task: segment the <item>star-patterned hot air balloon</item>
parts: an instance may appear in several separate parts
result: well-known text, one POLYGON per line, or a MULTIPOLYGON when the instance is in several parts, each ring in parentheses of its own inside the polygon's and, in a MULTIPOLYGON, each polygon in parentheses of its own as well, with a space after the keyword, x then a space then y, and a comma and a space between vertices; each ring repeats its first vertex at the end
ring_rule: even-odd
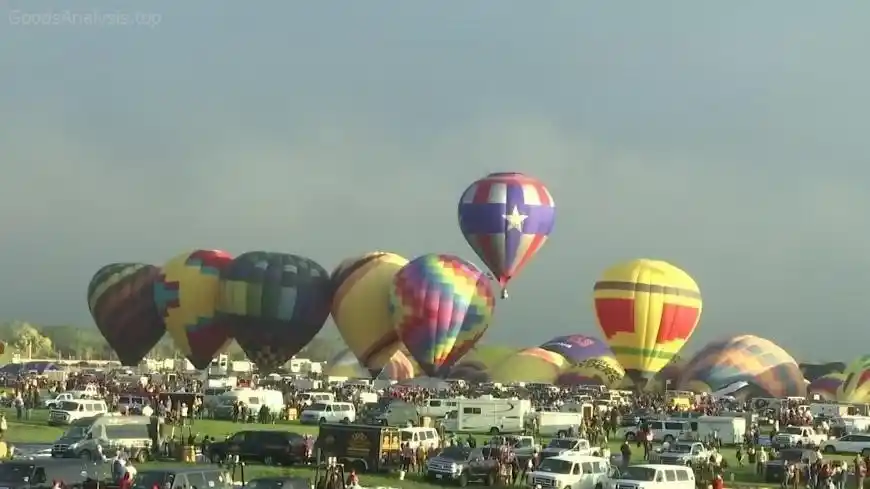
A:
POLYGON ((650 378, 668 364, 685 344, 695 329, 700 318, 702 302, 699 289, 695 281, 684 271, 664 261, 641 259, 617 265, 606 270, 594 287, 594 305, 599 325, 607 340, 615 357, 625 369, 627 376, 634 381, 636 386, 643 389, 650 378))
POLYGON ((555 204, 552 196, 544 184, 535 178, 519 173, 494 173, 471 184, 462 195, 458 207, 459 227, 469 244, 483 261, 502 287, 502 297, 507 298, 506 286, 521 270, 546 242, 553 228, 555 219, 555 204))

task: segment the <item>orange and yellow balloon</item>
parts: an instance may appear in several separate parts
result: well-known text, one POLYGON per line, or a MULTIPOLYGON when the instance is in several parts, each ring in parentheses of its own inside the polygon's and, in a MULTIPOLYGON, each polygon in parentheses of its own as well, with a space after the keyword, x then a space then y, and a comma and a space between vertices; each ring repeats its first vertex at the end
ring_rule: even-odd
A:
POLYGON ((594 306, 599 325, 614 355, 637 386, 642 388, 651 377, 667 365, 687 342, 698 324, 702 308, 702 298, 697 284, 688 273, 671 264, 660 260, 640 259, 616 265, 606 270, 594 285, 594 306))
POLYGON ((401 345, 398 334, 393 325, 389 307, 389 299, 394 276, 409 261, 395 253, 375 252, 345 260, 334 270, 331 276, 334 293, 331 312, 333 319, 344 341, 362 365, 369 370, 372 377, 376 376, 389 364, 401 345))

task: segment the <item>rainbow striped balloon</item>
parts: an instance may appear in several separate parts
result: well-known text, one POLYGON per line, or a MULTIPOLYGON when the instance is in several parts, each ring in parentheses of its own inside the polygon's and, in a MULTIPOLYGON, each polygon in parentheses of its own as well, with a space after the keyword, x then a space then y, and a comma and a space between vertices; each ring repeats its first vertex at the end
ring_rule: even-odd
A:
POLYGON ((400 338, 424 373, 432 377, 446 377, 453 365, 475 345, 489 327, 495 304, 492 288, 486 275, 474 265, 456 256, 439 254, 428 254, 414 259, 395 274, 390 297, 390 311, 394 326, 400 338))

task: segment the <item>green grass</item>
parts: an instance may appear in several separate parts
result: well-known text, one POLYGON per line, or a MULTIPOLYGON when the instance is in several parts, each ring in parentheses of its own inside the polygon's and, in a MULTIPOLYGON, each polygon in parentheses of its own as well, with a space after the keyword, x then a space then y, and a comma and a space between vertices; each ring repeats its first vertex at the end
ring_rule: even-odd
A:
MULTIPOLYGON (((13 444, 18 443, 52 443, 62 435, 66 428, 46 426, 47 410, 35 410, 31 420, 26 421, 15 420, 14 411, 7 411, 8 429, 6 440, 13 444)), ((206 435, 220 439, 242 429, 279 429, 317 435, 318 427, 301 425, 295 422, 283 422, 273 425, 233 423, 228 421, 198 420, 193 424, 193 432, 201 436, 206 435)), ((734 449, 725 448, 722 452, 730 467, 726 474, 726 487, 777 487, 777 483, 759 483, 752 467, 737 468, 734 449), (732 473, 736 483, 728 482, 732 473)), ((387 486, 408 489, 434 489, 438 487, 421 481, 416 475, 409 474, 405 481, 399 481, 396 475, 373 475, 365 474, 361 476, 362 486, 387 486)), ((314 478, 314 470, 307 467, 271 467, 251 465, 245 468, 246 479, 268 475, 273 476, 279 475, 314 478)), ((637 461, 643 452, 632 444, 633 456, 637 461)), ((619 453, 619 441, 610 443, 610 448, 613 453, 619 453)), ((138 466, 139 470, 162 465, 158 463, 138 466)), ((851 456, 825 456, 829 459, 836 458, 851 460, 851 456)), ((479 444, 488 439, 488 435, 478 436, 479 444)))

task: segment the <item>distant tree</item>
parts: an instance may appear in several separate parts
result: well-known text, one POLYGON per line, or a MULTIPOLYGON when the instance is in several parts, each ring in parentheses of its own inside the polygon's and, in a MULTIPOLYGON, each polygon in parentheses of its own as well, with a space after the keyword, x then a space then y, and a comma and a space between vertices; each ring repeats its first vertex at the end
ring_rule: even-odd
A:
POLYGON ((13 348, 19 353, 28 357, 51 357, 56 356, 50 339, 40 333, 37 327, 22 321, 13 321, 0 326, 0 334, 9 347, 13 348))

